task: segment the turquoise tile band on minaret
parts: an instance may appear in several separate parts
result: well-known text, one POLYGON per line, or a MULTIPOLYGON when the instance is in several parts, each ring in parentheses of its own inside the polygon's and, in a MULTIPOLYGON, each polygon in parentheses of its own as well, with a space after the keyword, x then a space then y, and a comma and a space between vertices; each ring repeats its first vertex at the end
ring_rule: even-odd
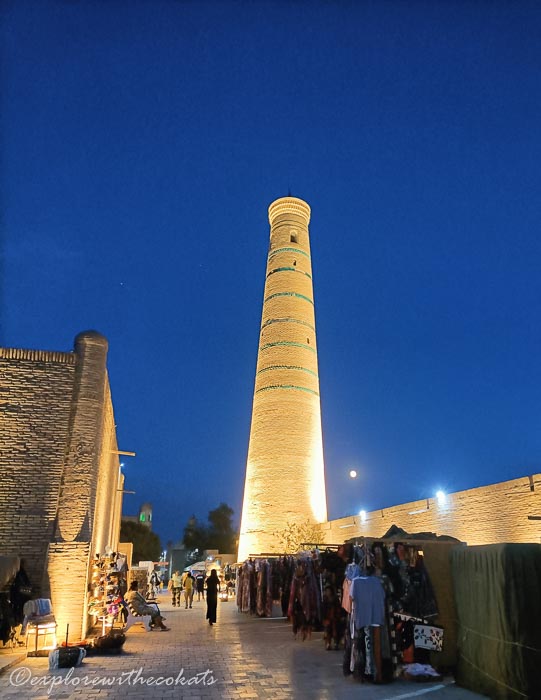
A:
POLYGON ((256 373, 239 545, 238 560, 242 561, 252 554, 276 551, 275 533, 293 524, 326 522, 327 518, 314 300, 309 234, 310 208, 305 201, 293 197, 284 197, 273 202, 269 208, 270 236, 256 373))

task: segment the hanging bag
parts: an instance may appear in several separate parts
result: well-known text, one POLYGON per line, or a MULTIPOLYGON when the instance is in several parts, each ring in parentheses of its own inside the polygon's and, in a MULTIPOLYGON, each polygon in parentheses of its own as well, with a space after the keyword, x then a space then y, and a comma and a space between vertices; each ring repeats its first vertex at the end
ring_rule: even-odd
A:
POLYGON ((443 636, 444 630, 440 627, 429 625, 414 624, 414 647, 434 651, 442 651, 443 647, 443 636))

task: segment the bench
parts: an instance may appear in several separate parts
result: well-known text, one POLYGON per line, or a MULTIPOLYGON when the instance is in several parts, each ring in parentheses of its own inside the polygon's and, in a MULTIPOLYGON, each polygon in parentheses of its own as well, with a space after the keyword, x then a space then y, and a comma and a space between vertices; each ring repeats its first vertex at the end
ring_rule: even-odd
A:
POLYGON ((123 631, 124 633, 128 631, 130 627, 136 624, 142 624, 147 632, 151 632, 151 619, 152 619, 150 615, 139 615, 133 608, 130 603, 124 600, 122 603, 127 614, 123 631))

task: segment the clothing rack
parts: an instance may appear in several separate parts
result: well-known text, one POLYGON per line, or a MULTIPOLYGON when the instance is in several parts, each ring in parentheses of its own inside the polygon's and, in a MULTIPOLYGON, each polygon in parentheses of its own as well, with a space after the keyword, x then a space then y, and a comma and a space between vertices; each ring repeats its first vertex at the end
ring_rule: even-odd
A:
POLYGON ((387 544, 399 543, 408 546, 413 546, 427 544, 443 544, 459 546, 460 545, 466 545, 466 543, 461 541, 430 539, 403 538, 399 537, 393 537, 383 538, 359 536, 361 537, 351 538, 356 541, 348 541, 348 544, 358 545, 363 544, 371 544, 375 542, 381 542, 387 544))
POLYGON ((406 621, 409 620, 425 624, 429 624, 428 617, 433 617, 434 615, 429 616, 425 617, 421 617, 415 616, 400 612, 393 612, 393 616, 401 619, 406 621))

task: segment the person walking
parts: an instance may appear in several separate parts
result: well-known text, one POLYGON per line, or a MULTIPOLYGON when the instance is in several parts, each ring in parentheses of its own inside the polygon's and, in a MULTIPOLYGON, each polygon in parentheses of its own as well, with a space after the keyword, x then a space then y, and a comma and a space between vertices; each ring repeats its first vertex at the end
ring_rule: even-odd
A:
POLYGON ((159 577, 156 571, 153 571, 150 576, 148 584, 148 591, 149 593, 148 598, 155 599, 157 596, 159 588, 159 577))
POLYGON ((215 569, 213 569, 206 582, 207 588, 207 610, 206 619, 208 619, 209 625, 212 626, 216 621, 218 593, 220 589, 220 583, 215 569))
POLYGON ((172 600, 172 604, 174 608, 177 604, 180 608, 180 602, 182 586, 182 579, 178 570, 173 573, 170 583, 171 584, 172 600))
POLYGON ((184 592, 185 608, 192 608, 192 604, 194 591, 193 584, 194 584, 194 580, 190 572, 189 572, 184 580, 184 592))
POLYGON ((198 601, 200 601, 203 594, 203 601, 204 599, 204 590, 206 577, 204 572, 201 571, 197 573, 195 581, 196 581, 196 588, 198 596, 198 601))

